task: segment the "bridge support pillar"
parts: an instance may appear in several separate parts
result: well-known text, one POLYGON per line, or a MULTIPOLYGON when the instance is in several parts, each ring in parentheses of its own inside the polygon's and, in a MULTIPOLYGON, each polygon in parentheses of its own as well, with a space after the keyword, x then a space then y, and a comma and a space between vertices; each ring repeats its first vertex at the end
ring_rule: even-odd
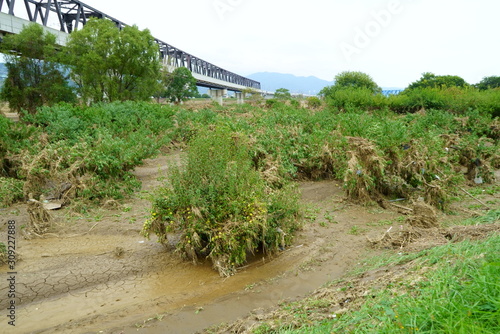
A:
POLYGON ((220 104, 221 105, 223 105, 223 96, 228 94, 226 89, 209 89, 209 94, 213 100, 220 104))
POLYGON ((235 95, 237 102, 237 104, 244 104, 244 93, 240 92, 236 92, 235 95))

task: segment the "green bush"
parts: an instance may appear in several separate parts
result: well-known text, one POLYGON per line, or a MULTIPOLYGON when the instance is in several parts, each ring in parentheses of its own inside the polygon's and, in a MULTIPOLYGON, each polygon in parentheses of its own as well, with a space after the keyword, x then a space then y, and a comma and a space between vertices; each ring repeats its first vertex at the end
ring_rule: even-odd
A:
POLYGON ((369 90, 372 94, 378 94, 382 92, 381 88, 375 83, 371 76, 365 73, 361 72, 350 71, 342 72, 335 76, 335 83, 333 87, 335 89, 339 88, 342 89, 346 88, 349 89, 365 89, 369 90))
POLYGON ((0 207, 7 207, 18 201, 22 200, 24 198, 23 189, 24 182, 16 179, 0 177, 0 207))
POLYGON ((2 242, 0 242, 0 266, 1 266, 6 263, 7 263, 7 258, 8 260, 7 253, 7 249, 6 245, 2 242))
POLYGON ((290 100, 290 105, 295 108, 299 108, 300 106, 300 102, 297 100, 294 99, 290 100))
MULTIPOLYGON (((65 104, 42 108, 36 115, 25 115, 23 120, 31 125, 17 124, 24 129, 36 129, 36 135, 32 135, 29 142, 25 142, 18 150, 15 164, 16 172, 26 183, 25 190, 34 196, 53 191, 45 185, 72 184, 72 197, 99 200, 109 197, 122 198, 136 189, 140 184, 128 172, 148 158, 154 156, 160 148, 170 142, 169 133, 172 133, 174 112, 171 108, 144 102, 118 102, 107 104, 97 104, 91 107, 72 106, 65 104)), ((11 131, 11 137, 17 133, 22 137, 26 135, 21 131, 11 131)))
POLYGON ((78 142, 83 137, 88 137, 96 139, 101 135, 101 131, 120 138, 126 138, 135 132, 145 136, 160 135, 173 127, 172 117, 174 113, 172 109, 166 106, 144 102, 120 102, 96 104, 90 107, 62 104, 52 107, 42 107, 36 115, 25 115, 24 121, 42 128, 49 136, 49 141, 54 142, 62 139, 72 143, 78 142))
POLYGON ((281 101, 277 99, 267 99, 265 102, 266 109, 267 108, 275 108, 284 106, 284 103, 281 101))
POLYGON ((489 77, 484 77, 479 83, 475 85, 478 89, 483 90, 493 89, 500 88, 500 76, 491 76, 489 77))
POLYGON ((318 97, 314 97, 314 96, 312 97, 308 97, 306 101, 307 101, 307 104, 310 109, 316 109, 320 107, 321 107, 322 103, 320 99, 318 97))
POLYGON ((326 100, 329 105, 343 111, 352 111, 361 109, 366 111, 368 110, 379 109, 383 108, 387 105, 387 101, 386 97, 380 94, 374 95, 371 89, 365 88, 336 88, 330 90, 326 97, 326 100))
POLYGON ((262 248, 267 252, 273 252, 289 243, 293 233, 299 227, 296 218, 298 211, 297 198, 287 186, 279 190, 273 189, 266 184, 260 174, 253 168, 246 136, 233 133, 224 128, 218 128, 213 132, 205 130, 201 132, 190 142, 187 159, 183 168, 173 168, 169 178, 170 184, 161 188, 153 201, 151 217, 144 223, 143 234, 148 236, 152 233, 156 234, 160 243, 169 244, 168 234, 175 234, 180 238, 175 243, 176 248, 182 255, 195 261, 200 257, 208 257, 221 275, 229 275, 234 272, 235 268, 245 263, 248 253, 253 253, 262 248))
POLYGON ((10 141, 8 137, 8 133, 10 128, 10 123, 8 119, 2 115, 0 115, 0 176, 6 174, 5 167, 6 162, 5 161, 5 157, 10 145, 10 141))
POLYGON ((436 87, 418 88, 403 91, 401 94, 391 96, 387 98, 387 104, 390 110, 400 113, 415 112, 424 109, 436 109, 448 111, 457 115, 463 115, 467 113, 471 110, 477 109, 481 112, 494 118, 500 116, 500 89, 493 89, 482 91, 469 87, 464 88, 454 87, 448 87, 442 88, 436 87))
POLYGON ((443 75, 439 76, 429 72, 425 73, 424 72, 422 76, 418 81, 414 82, 407 87, 407 91, 415 89, 437 88, 442 89, 452 87, 457 87, 464 88, 469 86, 464 79, 458 76, 448 75, 443 75))

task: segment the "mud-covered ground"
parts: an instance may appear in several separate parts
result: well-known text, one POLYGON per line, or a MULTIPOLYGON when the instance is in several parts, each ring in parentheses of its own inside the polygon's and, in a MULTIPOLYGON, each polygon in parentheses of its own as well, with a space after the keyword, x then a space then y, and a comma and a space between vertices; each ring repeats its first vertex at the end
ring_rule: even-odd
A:
MULTIPOLYGON (((269 308, 283 300, 298 298, 341 276, 365 258, 379 253, 368 240, 380 238, 390 228, 400 229, 406 218, 404 209, 391 206, 387 209, 376 206, 360 206, 345 201, 341 185, 335 181, 305 182, 299 185, 306 211, 304 227, 296 236, 295 243, 279 254, 272 257, 258 255, 235 275, 229 278, 221 278, 208 262, 198 266, 184 262, 156 242, 142 237, 139 232, 149 210, 148 194, 161 184, 170 163, 179 163, 180 152, 146 161, 144 165, 136 169, 135 174, 143 183, 142 190, 124 203, 111 202, 103 208, 95 209, 84 215, 71 214, 65 209, 53 212, 56 227, 43 238, 24 239, 22 227, 29 220, 24 204, 0 211, 0 230, 4 236, 9 221, 16 221, 16 246, 20 258, 16 264, 16 327, 7 326, 7 313, 9 286, 5 284, 9 269, 6 265, 0 268, 0 276, 4 283, 0 284, 0 333, 193 333, 223 322, 232 322, 257 308, 269 308)), ((439 222, 463 219, 483 210, 471 199, 454 206, 454 216, 438 215, 439 222)), ((498 208, 499 194, 481 197, 492 206, 498 208)))

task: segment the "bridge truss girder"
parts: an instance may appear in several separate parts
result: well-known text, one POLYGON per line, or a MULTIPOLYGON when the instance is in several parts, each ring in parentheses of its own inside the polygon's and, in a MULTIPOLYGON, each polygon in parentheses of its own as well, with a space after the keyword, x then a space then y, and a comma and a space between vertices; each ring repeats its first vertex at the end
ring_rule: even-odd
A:
MULTIPOLYGON (((128 25, 100 11, 77 0, 22 0, 17 0, 18 3, 24 1, 24 13, 30 22, 37 23, 47 27, 50 19, 57 20, 59 25, 58 29, 68 34, 83 27, 90 18, 110 19, 120 30, 128 25)), ((165 65, 188 68, 191 72, 228 82, 234 84, 260 90, 260 83, 226 70, 192 55, 158 39, 155 40, 159 47, 160 56, 165 65)), ((16 15, 15 11, 20 9, 15 6, 16 0, 4 0, 0 0, 0 11, 8 14, 14 16, 16 15)))

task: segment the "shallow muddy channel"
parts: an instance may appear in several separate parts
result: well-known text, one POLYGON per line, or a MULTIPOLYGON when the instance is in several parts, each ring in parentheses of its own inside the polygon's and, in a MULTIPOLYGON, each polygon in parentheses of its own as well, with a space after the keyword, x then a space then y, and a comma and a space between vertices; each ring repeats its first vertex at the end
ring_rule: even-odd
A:
MULTIPOLYGON (((24 241, 19 234, 17 246, 21 258, 16 265, 16 327, 8 326, 6 319, 6 309, 9 304, 8 284, 4 284, 9 271, 7 266, 1 267, 0 303, 1 311, 0 333, 194 333, 210 326, 235 320, 255 309, 270 307, 284 300, 302 296, 326 283, 339 277, 366 252, 366 236, 349 233, 353 225, 364 226, 369 223, 396 217, 396 213, 348 205, 342 202, 342 192, 335 182, 309 182, 300 184, 303 199, 314 216, 307 219, 303 230, 298 233, 294 244, 272 257, 258 255, 235 275, 228 278, 221 277, 211 267, 210 263, 195 265, 181 260, 156 242, 139 236, 140 222, 116 224, 104 217, 96 227, 94 222, 86 222, 85 233, 69 233, 24 241)), ((1 232, 6 231, 7 220, 16 219, 20 225, 25 217, 22 207, 10 212, 6 211, 0 214, 1 232)), ((131 214, 144 210, 147 202, 137 200, 131 214)), ((381 229, 372 228, 370 232, 379 233, 381 229)))

